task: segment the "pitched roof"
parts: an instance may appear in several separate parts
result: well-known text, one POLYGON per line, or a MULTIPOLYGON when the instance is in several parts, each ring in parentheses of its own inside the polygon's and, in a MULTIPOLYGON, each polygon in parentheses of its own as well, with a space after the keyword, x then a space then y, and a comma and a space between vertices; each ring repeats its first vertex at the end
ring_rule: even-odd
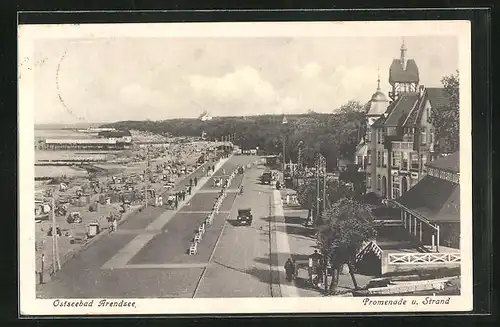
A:
POLYGON ((403 82, 401 83, 410 82, 419 82, 419 73, 418 68, 414 60, 412 59, 407 60, 405 69, 404 71, 400 59, 394 59, 390 67, 389 78, 389 83, 392 84, 396 82, 403 82))
POLYGON ((386 119, 385 117, 381 117, 375 121, 371 126, 375 128, 384 126, 384 123, 386 119))
POLYGON ((427 175, 413 187, 402 195, 397 201, 408 208, 416 211, 424 216, 430 221, 443 222, 460 222, 460 185, 451 182, 427 175))
POLYGON ((437 108, 443 106, 447 106, 449 103, 449 98, 447 94, 446 93, 444 88, 426 88, 426 93, 431 104, 432 108, 437 108))
POLYGON ((385 126, 392 127, 402 126, 403 122, 404 122, 408 115, 417 103, 418 99, 418 95, 415 93, 408 94, 402 94, 401 97, 391 104, 390 112, 384 124, 385 126))
POLYGON ((437 159, 433 161, 427 163, 426 166, 437 169, 448 171, 455 173, 459 173, 460 171, 460 158, 459 151, 458 151, 454 153, 437 159))

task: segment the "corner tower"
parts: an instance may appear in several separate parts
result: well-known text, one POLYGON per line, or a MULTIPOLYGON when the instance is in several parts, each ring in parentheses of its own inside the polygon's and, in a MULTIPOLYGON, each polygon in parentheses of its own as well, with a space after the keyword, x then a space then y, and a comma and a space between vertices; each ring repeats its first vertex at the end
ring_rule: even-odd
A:
POLYGON ((406 53, 407 49, 403 39, 402 45, 400 49, 400 59, 394 59, 390 67, 389 76, 389 82, 392 87, 392 91, 388 93, 393 102, 398 99, 401 94, 408 93, 417 92, 419 83, 419 73, 417 65, 413 59, 408 59, 406 53))

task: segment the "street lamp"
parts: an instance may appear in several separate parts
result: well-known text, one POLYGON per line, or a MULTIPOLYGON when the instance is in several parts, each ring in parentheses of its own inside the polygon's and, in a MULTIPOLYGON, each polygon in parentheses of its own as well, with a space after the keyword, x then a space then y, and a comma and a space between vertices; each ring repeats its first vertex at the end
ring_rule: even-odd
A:
POLYGON ((320 206, 319 204, 322 199, 322 212, 324 212, 326 207, 326 168, 327 162, 325 157, 320 153, 318 154, 316 165, 316 180, 317 178, 316 185, 317 190, 316 209, 316 222, 318 221, 320 214, 320 206), (322 198, 320 198, 320 176, 321 172, 323 175, 323 181, 322 185, 323 191, 322 198))
MULTIPOLYGON (((284 174, 286 166, 286 159, 285 155, 286 143, 286 131, 284 131, 283 136, 282 146, 283 148, 282 152, 283 170, 283 174, 284 174)), ((287 121, 285 114, 283 117, 282 124, 282 125, 286 126, 288 122, 287 121)))

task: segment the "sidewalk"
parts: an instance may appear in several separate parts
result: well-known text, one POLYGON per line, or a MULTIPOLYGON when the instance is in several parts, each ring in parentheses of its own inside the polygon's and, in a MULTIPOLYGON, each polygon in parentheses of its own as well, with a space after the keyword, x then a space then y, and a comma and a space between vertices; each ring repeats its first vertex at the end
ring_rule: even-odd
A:
MULTIPOLYGON (((108 225, 104 215, 101 215, 98 220, 101 227, 101 232, 94 237, 78 244, 70 244, 70 239, 63 237, 59 237, 58 241, 60 254, 60 265, 62 270, 64 264, 86 249, 106 235, 109 235, 108 225)), ((52 252, 47 250, 52 249, 52 237, 48 237, 43 245, 45 250, 44 267, 44 274, 43 279, 45 283, 50 281, 54 270, 52 256, 52 252)), ((203 185, 212 177, 214 173, 212 173, 208 176, 201 177, 197 186, 193 187, 192 194, 187 196, 186 199, 179 204, 179 209, 186 204, 203 185)), ((122 225, 139 210, 143 208, 144 204, 131 206, 127 212, 123 214, 118 224, 122 225)), ((160 216, 155 222, 157 224, 150 224, 149 229, 155 229, 161 223, 166 223, 165 218, 173 216, 176 212, 166 211, 167 215, 160 216)), ((176 188, 182 184, 207 164, 205 163, 192 172, 177 180, 176 188)), ((36 271, 37 285, 39 282, 39 274, 41 270, 41 258, 37 257, 36 264, 36 271)), ((215 164, 215 172, 226 162, 232 157, 221 159, 215 164)), ((83 231, 87 225, 82 224, 83 231)))
MULTIPOLYGON (((321 291, 309 285, 308 278, 308 258, 316 249, 315 229, 303 226, 307 216, 307 211, 294 207, 284 211, 283 206, 282 193, 278 190, 273 190, 272 214, 273 218, 272 227, 272 240, 275 246, 272 246, 275 259, 273 270, 279 271, 279 284, 282 297, 318 297, 323 296, 321 291), (297 279, 291 282, 286 281, 284 267, 286 260, 291 257, 297 262, 298 270, 297 279)), ((354 290, 354 286, 350 275, 346 272, 339 275, 338 291, 343 291, 354 290)), ((373 277, 355 274, 359 288, 367 285, 373 277)))

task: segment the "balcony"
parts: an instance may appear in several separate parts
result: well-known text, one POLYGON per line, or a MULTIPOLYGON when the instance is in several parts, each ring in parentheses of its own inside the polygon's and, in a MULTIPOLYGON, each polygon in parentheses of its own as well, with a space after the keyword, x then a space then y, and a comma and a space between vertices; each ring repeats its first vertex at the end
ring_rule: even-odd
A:
POLYGON ((393 149, 408 150, 412 150, 413 148, 413 142, 392 142, 392 145, 393 149))

